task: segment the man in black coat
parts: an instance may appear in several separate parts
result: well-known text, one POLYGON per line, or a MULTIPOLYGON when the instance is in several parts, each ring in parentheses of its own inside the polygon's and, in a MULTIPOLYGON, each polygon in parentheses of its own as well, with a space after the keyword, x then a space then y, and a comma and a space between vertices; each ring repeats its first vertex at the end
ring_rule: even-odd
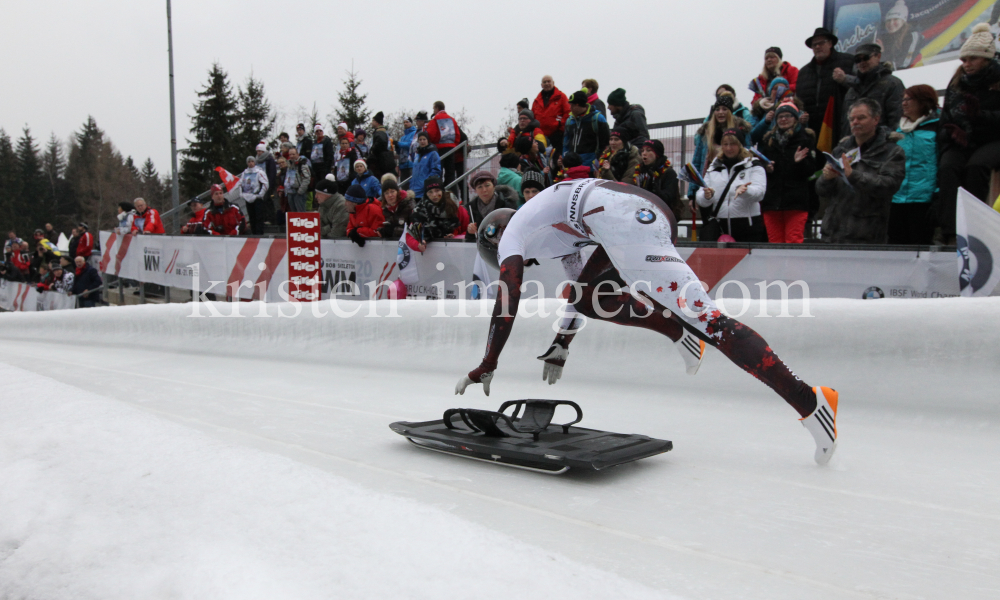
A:
POLYGON ((849 87, 844 102, 845 112, 840 137, 850 136, 850 128, 846 116, 852 105, 862 98, 869 98, 878 102, 882 109, 882 124, 892 132, 898 128, 902 115, 902 102, 905 86, 899 78, 893 75, 892 63, 881 63, 882 51, 879 45, 872 43, 859 46, 855 55, 855 75, 844 78, 849 87))
POLYGON ((844 112, 844 98, 848 89, 844 83, 855 65, 853 55, 838 52, 833 48, 839 39, 826 28, 817 28, 814 34, 806 40, 806 45, 813 50, 814 59, 800 69, 796 86, 796 94, 803 103, 804 109, 801 120, 819 136, 828 104, 832 98, 834 105, 833 122, 833 136, 835 141, 843 128, 844 112))
POLYGON ((79 306, 83 308, 96 306, 98 300, 99 292, 95 292, 103 283, 99 273, 93 266, 87 264, 83 257, 77 257, 75 260, 76 272, 72 290, 73 294, 79 297, 79 306))
POLYGON ((369 153, 369 167, 375 177, 381 181, 382 176, 387 173, 396 173, 396 165, 395 154, 392 149, 387 130, 383 123, 384 119, 383 112, 379 111, 373 118, 371 126, 373 130, 372 143, 369 153))

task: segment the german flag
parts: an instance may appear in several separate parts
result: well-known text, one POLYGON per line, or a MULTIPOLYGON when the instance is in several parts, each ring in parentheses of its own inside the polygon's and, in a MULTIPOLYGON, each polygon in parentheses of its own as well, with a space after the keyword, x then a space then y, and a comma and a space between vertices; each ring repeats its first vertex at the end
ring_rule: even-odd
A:
POLYGON ((831 96, 828 100, 823 121, 817 142, 817 150, 824 152, 831 152, 833 148, 834 138, 834 130, 835 98, 831 96))

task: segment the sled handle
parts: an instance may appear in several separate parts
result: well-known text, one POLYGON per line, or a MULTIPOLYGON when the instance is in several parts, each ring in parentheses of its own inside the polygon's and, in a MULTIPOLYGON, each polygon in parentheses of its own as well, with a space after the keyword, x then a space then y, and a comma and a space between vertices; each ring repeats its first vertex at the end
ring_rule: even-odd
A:
POLYGON ((523 399, 507 401, 502 404, 499 411, 502 415, 511 406, 516 407, 510 419, 517 419, 523 406, 525 410, 523 420, 531 420, 535 426, 545 429, 549 424, 557 406, 562 405, 571 406, 576 412, 575 420, 558 426, 562 428, 564 434, 568 434, 570 426, 577 424, 582 420, 582 408, 574 401, 555 400, 523 399))

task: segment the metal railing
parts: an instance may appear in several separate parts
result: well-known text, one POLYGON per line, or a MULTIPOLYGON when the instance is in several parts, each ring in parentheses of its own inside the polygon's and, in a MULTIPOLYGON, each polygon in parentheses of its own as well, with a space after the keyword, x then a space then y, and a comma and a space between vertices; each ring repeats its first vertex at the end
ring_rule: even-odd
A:
MULTIPOLYGON (((467 157, 468 140, 463 140, 462 142, 443 154, 439 155, 441 159, 447 158, 459 150, 463 150, 463 157, 467 157)), ((399 182, 399 186, 401 187, 412 179, 412 175, 404 180, 399 182)))

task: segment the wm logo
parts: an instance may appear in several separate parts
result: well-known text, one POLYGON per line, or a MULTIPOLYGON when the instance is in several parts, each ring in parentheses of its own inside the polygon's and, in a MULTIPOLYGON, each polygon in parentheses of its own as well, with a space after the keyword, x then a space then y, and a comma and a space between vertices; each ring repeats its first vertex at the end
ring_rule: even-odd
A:
POLYGON ((148 271, 159 272, 160 268, 160 255, 144 255, 145 270, 148 271))

